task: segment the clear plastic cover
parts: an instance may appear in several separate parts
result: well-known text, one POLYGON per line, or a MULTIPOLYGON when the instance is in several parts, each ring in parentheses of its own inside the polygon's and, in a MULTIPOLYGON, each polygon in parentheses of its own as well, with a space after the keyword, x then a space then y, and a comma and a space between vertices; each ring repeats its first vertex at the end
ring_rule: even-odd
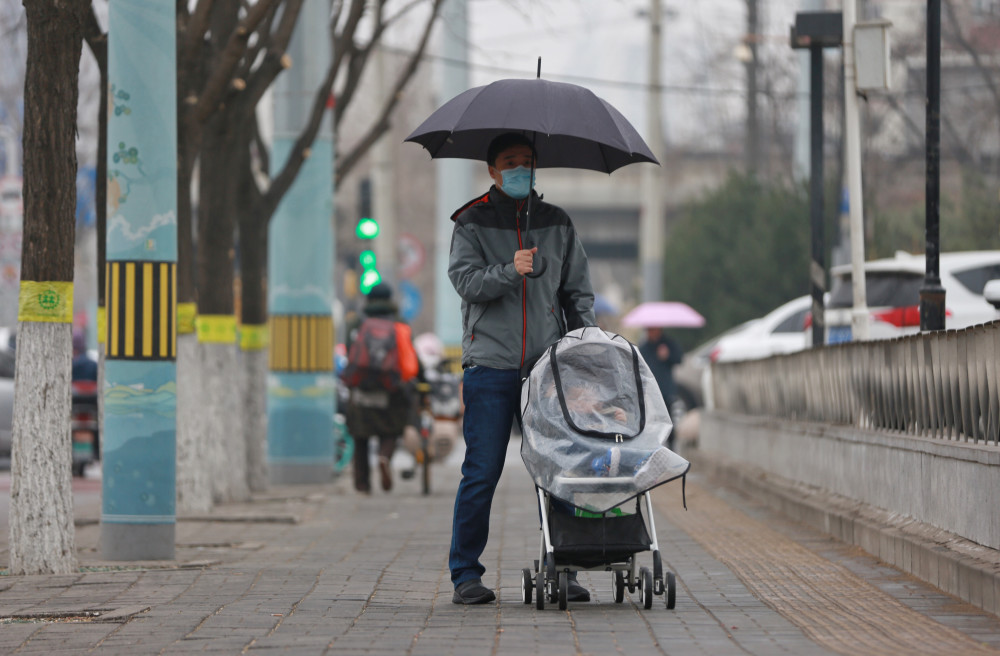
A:
POLYGON ((521 387, 522 436, 521 456, 535 483, 551 495, 589 512, 605 512, 649 489, 686 474, 690 462, 665 447, 673 424, 655 379, 636 348, 623 337, 593 326, 571 331, 542 355, 521 387))

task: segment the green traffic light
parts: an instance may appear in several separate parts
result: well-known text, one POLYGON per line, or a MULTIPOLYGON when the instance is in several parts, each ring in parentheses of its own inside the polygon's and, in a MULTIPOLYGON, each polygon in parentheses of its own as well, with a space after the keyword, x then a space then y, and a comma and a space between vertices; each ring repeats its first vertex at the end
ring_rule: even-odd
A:
POLYGON ((376 265, 376 256, 373 250, 364 250, 359 255, 359 261, 362 267, 362 269, 366 271, 375 269, 376 265))
POLYGON ((366 217, 359 220, 356 227, 356 234, 359 239, 373 239, 378 236, 380 230, 377 220, 366 217))
POLYGON ((368 294, 374 286, 378 285, 381 281, 381 275, 377 270, 372 268, 373 269, 366 269, 361 275, 359 283, 360 291, 364 294, 368 294))

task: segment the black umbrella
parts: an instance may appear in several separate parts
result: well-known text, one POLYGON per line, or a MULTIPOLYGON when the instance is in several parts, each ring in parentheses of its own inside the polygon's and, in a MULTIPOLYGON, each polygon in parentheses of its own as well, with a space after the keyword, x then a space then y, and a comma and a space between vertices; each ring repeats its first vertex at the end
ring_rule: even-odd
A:
POLYGON ((640 162, 659 163, 635 129, 618 110, 586 88, 576 85, 539 79, 505 79, 465 91, 446 103, 432 114, 404 140, 423 145, 434 158, 461 158, 485 161, 489 144, 493 138, 507 132, 522 132, 534 140, 539 168, 552 167, 579 168, 609 173, 628 164, 640 162))
MULTIPOLYGON (((532 140, 537 155, 533 168, 557 167, 585 169, 609 173, 628 164, 642 162, 659 163, 637 132, 619 111, 585 87, 540 79, 541 62, 539 57, 538 79, 505 79, 465 91, 440 107, 404 140, 425 146, 433 158, 461 158, 485 161, 489 144, 496 137, 507 132, 521 132, 532 140)), ((530 229, 530 194, 525 216, 525 244, 530 247, 527 235, 530 229)), ((545 270, 545 260, 538 255, 533 278, 545 270)))

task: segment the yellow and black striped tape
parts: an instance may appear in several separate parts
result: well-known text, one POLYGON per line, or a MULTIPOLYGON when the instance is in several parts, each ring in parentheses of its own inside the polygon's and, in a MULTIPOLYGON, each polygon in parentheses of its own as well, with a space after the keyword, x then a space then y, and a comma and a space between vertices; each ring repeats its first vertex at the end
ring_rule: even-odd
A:
POLYGON ((107 334, 106 356, 113 359, 146 360, 168 360, 176 358, 177 313, 176 308, 176 263, 147 261, 107 261, 106 288, 107 334))
POLYGON ((272 315, 269 320, 270 334, 269 367, 271 371, 282 372, 328 372, 333 370, 333 323, 331 315, 272 315))

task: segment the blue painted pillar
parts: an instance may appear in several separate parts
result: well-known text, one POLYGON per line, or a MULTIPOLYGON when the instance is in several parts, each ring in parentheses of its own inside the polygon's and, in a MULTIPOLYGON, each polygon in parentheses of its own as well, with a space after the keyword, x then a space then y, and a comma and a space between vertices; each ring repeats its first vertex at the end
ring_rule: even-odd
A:
MULTIPOLYGON (((268 277, 270 328, 268 399, 268 468, 272 483, 282 484, 326 482, 333 478, 335 391, 332 310, 333 298, 333 139, 330 115, 326 116, 304 166, 270 222, 268 277)), ((294 65, 277 79, 275 97, 275 128, 272 155, 272 174, 280 170, 308 118, 312 100, 330 62, 329 3, 323 0, 306 0, 288 52, 294 65)))
POLYGON ((171 0, 116 0, 109 5, 108 73, 109 77, 106 313, 106 353, 103 395, 101 557, 110 560, 170 559, 174 558, 176 437, 176 205, 177 193, 176 120, 175 3, 171 0))

